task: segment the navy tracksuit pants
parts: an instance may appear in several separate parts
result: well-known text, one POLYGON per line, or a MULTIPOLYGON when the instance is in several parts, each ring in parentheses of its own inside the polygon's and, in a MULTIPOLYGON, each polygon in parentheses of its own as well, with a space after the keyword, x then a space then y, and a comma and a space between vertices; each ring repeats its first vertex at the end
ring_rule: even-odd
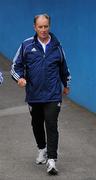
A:
POLYGON ((31 126, 32 124, 33 131, 36 141, 38 148, 41 149, 45 148, 47 145, 47 152, 48 158, 53 159, 57 159, 58 140, 58 117, 60 110, 60 105, 62 105, 58 102, 51 102, 47 103, 35 103, 29 104, 29 107, 30 113, 32 117, 31 126))

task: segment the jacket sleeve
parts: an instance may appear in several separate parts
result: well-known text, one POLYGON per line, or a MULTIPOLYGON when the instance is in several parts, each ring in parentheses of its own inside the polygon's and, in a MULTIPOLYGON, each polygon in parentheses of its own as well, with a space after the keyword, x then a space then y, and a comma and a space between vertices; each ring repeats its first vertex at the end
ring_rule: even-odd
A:
POLYGON ((3 82, 3 77, 1 71, 0 73, 0 84, 4 83, 3 82))
POLYGON ((15 57, 14 57, 11 69, 11 75, 14 80, 18 81, 18 79, 23 78, 24 78, 24 65, 23 50, 23 45, 22 43, 16 53, 15 57))
POLYGON ((62 49, 60 48, 61 57, 60 66, 60 74, 61 80, 64 86, 64 87, 68 87, 70 83, 71 79, 71 77, 69 69, 68 69, 65 57, 65 55, 62 49))

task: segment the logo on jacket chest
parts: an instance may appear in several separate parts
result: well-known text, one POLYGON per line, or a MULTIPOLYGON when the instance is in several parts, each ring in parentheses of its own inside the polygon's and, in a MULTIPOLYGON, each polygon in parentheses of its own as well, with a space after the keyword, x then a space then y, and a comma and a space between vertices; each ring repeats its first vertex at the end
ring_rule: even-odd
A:
POLYGON ((32 52, 36 52, 37 51, 36 48, 32 48, 31 51, 32 52))

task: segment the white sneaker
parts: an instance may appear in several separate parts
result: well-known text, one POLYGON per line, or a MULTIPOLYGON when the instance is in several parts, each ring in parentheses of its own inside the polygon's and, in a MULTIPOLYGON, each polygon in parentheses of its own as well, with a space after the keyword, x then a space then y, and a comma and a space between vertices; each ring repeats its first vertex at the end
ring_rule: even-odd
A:
POLYGON ((55 160, 53 159, 48 159, 46 166, 47 164, 47 173, 50 175, 57 175, 58 173, 58 171, 55 164, 55 160))
POLYGON ((36 164, 45 164, 47 160, 47 149, 45 148, 43 149, 39 149, 38 153, 38 157, 36 159, 36 164))

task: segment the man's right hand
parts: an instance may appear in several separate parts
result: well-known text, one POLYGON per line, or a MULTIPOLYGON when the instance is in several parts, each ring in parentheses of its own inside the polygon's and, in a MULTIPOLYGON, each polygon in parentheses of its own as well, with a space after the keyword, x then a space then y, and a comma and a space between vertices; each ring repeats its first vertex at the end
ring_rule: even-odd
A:
POLYGON ((18 81, 19 88, 20 87, 25 87, 26 85, 26 79, 22 78, 21 77, 18 81))

